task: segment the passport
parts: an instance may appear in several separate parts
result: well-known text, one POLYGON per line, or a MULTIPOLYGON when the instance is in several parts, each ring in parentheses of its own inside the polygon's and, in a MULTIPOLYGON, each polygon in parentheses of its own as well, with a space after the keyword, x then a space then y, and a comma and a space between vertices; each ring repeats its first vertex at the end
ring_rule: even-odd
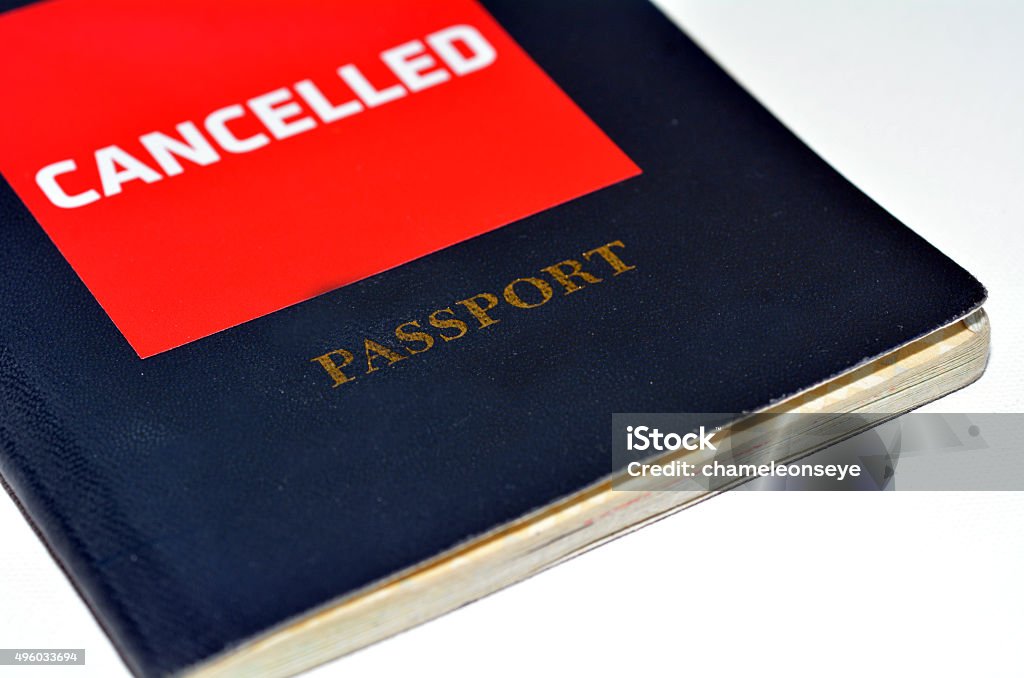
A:
POLYGON ((5 89, 14 101, 0 118, 0 475, 10 493, 136 675, 287 675, 426 621, 686 503, 678 492, 643 499, 613 489, 612 414, 627 412, 759 412, 796 403, 838 409, 912 368, 922 383, 897 405, 905 410, 980 377, 989 335, 978 313, 987 293, 977 280, 854 187, 778 122, 653 6, 644 2, 510 1, 291 3, 242 10, 181 1, 156 8, 118 2, 57 0, 8 8, 0 16, 5 89), (969 369, 929 386, 924 375, 951 352, 970 356, 969 369))

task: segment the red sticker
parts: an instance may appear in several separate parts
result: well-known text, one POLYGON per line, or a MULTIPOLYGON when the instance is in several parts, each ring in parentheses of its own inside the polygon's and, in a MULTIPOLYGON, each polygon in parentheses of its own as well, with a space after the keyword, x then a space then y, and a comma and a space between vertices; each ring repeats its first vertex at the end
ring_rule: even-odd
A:
POLYGON ((474 0, 361 0, 357 2, 290 1, 277 4, 196 0, 150 3, 127 0, 52 0, 0 15, 0 58, 6 65, 0 79, 0 170, 138 354, 147 357, 329 291, 635 175, 640 171, 474 0))

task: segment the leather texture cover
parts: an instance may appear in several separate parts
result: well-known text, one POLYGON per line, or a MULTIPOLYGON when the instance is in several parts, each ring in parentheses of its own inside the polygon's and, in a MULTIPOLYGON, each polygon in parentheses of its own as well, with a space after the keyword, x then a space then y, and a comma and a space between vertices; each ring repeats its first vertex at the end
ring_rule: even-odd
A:
MULTIPOLYGON (((485 6, 555 81, 641 169, 643 174, 354 284, 144 360, 137 356, 5 182, 0 192, 0 472, 26 513, 136 674, 163 675, 202 661, 278 624, 442 552, 603 478, 611 471, 610 426, 612 412, 736 412, 753 410, 814 385, 961 317, 981 304, 986 291, 974 278, 866 197, 795 138, 652 6, 641 2, 485 0, 485 6), (544 305, 520 309, 502 296, 507 284, 524 276, 545 280, 554 294, 544 305), (572 293, 545 267, 574 258, 601 283, 570 277, 582 287, 572 293), (343 347, 356 357, 344 371, 356 379, 337 385, 317 357, 343 347), (435 340, 429 349, 395 340, 395 326, 414 319, 435 340), (403 353, 400 362, 379 355, 367 375, 364 339, 403 353), (482 293, 495 295, 487 326, 464 301, 482 293), (464 328, 430 326, 428 314, 448 307, 464 328), (612 241, 623 271, 598 254, 581 255, 612 241)), ((541 298, 533 282, 513 287, 527 306, 541 298)))

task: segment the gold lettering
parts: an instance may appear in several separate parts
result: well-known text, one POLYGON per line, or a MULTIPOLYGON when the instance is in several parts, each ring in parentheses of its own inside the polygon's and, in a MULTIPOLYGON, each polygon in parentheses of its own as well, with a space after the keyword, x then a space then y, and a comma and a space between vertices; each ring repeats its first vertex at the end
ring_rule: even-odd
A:
POLYGON ((373 360, 378 357, 382 357, 388 360, 388 365, 392 365, 397 362, 406 358, 406 357, 370 339, 364 339, 364 344, 367 360, 367 375, 379 369, 373 364, 373 360))
POLYGON ((411 321, 399 325, 395 330, 395 336, 400 340, 404 342, 422 342, 424 346, 420 349, 415 350, 406 346, 406 349, 411 355, 413 355, 425 352, 433 347, 435 342, 434 338, 429 334, 425 332, 407 332, 402 329, 406 327, 420 328, 418 321, 411 321))
POLYGON ((497 296, 484 292, 456 303, 467 308, 470 312, 480 323, 480 328, 483 328, 501 322, 490 317, 486 312, 492 309, 497 305, 498 301, 497 296), (478 299, 485 300, 489 305, 485 308, 480 306, 477 302, 478 299))
POLYGON ((355 380, 355 377, 349 377, 341 370, 354 360, 353 354, 345 349, 337 349, 312 359, 311 362, 319 363, 334 381, 332 388, 335 388, 344 383, 355 380), (341 365, 335 362, 332 356, 339 356, 342 360, 341 365))
MULTIPOLYGON (((435 310, 427 316, 429 327, 439 330, 435 333, 428 330, 417 320, 401 323, 394 330, 394 336, 400 344, 395 349, 368 338, 363 339, 366 360, 366 374, 381 370, 376 361, 384 359, 388 367, 411 356, 427 352, 435 346, 438 337, 447 343, 464 337, 470 329, 470 323, 459 318, 452 307, 435 310)), ((611 270, 614 276, 638 268, 623 261, 616 252, 625 246, 620 239, 581 253, 586 264, 571 258, 541 269, 568 295, 592 284, 600 283, 605 280, 583 269, 584 265, 601 266, 594 257, 599 257, 611 270)), ((549 302, 555 295, 556 285, 540 277, 522 277, 512 281, 502 288, 502 296, 509 305, 523 309, 537 308, 549 302), (526 292, 526 300, 519 294, 525 290, 524 285, 532 287, 536 292, 526 292)), ((346 349, 336 349, 310 360, 320 365, 331 379, 335 388, 357 378, 344 373, 354 362, 354 354, 346 349)), ((485 291, 452 304, 464 307, 479 324, 481 329, 501 322, 489 315, 500 303, 500 297, 485 291)))
POLYGON ((593 284, 602 282, 602 280, 582 270, 582 264, 576 260, 568 259, 557 264, 541 269, 551 275, 554 280, 562 285, 566 290, 565 294, 569 294, 584 288, 584 286, 579 284, 572 280, 573 277, 577 277, 587 283, 593 284), (561 267, 568 267, 572 270, 568 272, 563 271, 561 267))
POLYGON ((453 328, 458 330, 458 334, 450 335, 441 334, 441 338, 446 342, 458 339, 464 336, 468 330, 468 325, 464 322, 456 318, 448 319, 438 319, 438 314, 445 313, 454 316, 454 311, 450 308, 446 308, 435 311, 429 315, 428 320, 430 325, 436 328, 441 329, 453 328))
POLYGON ((504 299, 510 304, 519 308, 535 308, 544 304, 552 298, 553 294, 552 288, 543 280, 533 277, 516 279, 507 285, 504 290, 504 299), (542 298, 539 302, 531 304, 523 301, 515 291, 515 285, 518 283, 528 283, 540 291, 542 298))
POLYGON ((593 255, 597 254, 612 266, 615 276, 627 271, 635 269, 635 266, 625 264, 616 254, 611 251, 612 247, 624 248, 622 241, 617 240, 584 253, 583 256, 589 262, 593 255))

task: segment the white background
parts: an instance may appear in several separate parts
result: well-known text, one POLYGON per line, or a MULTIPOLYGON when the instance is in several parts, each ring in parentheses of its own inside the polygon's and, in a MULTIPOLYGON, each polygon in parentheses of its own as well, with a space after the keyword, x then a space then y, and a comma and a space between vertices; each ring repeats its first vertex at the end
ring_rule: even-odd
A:
MULTIPOLYGON (((1024 493, 820 493, 731 493, 674 516, 443 618, 317 670, 315 676, 474 675, 624 674, 649 671, 696 675, 1021 675, 1020 641, 1024 638, 1024 493)), ((661 4, 695 39, 804 140, 873 198, 979 277, 989 288, 994 351, 982 381, 929 407, 936 412, 1021 412, 1024 395, 1024 297, 1020 273, 1024 249, 1024 3, 797 0, 662 0, 661 4)), ((0 498, 0 647, 86 647, 88 666, 22 669, 30 676, 119 676, 126 671, 90 614, 9 500, 0 498)))

